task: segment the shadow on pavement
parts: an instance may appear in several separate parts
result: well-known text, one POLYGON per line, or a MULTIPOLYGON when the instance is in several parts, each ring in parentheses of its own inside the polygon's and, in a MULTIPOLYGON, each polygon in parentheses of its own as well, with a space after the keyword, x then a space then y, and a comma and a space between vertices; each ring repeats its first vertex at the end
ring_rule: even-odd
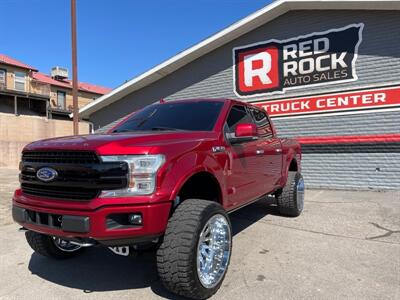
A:
MULTIPOLYGON (((78 257, 66 260, 54 260, 46 258, 34 253, 31 257, 28 268, 33 274, 53 283, 67 287, 81 290, 87 293, 93 292, 136 289, 150 287, 155 294, 168 299, 184 299, 168 292, 163 288, 161 283, 158 279, 154 252, 145 253, 136 257, 124 257, 115 255, 106 248, 95 247, 86 249, 84 253, 78 257)), ((277 214, 276 208, 272 204, 273 200, 269 199, 259 201, 230 214, 234 235, 238 234, 262 218, 269 214, 277 214)))

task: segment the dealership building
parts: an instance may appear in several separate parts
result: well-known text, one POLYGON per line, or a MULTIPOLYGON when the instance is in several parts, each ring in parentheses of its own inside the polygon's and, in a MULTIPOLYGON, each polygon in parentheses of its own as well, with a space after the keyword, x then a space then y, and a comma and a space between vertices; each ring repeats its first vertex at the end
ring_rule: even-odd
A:
POLYGON ((122 85, 108 94, 101 97, 80 110, 81 117, 90 121, 103 132, 129 113, 161 99, 166 101, 193 98, 231 98, 261 106, 269 112, 280 137, 296 137, 302 143, 303 159, 302 172, 309 187, 357 189, 400 189, 400 1, 283 1, 276 1, 122 85))

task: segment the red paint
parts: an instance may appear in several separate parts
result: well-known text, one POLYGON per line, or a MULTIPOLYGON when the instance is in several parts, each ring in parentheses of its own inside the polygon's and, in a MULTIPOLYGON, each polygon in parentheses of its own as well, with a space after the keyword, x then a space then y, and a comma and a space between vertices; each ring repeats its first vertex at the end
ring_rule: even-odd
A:
POLYGON ((44 83, 50 84, 56 86, 67 88, 72 88, 69 84, 60 80, 56 80, 54 79, 50 76, 46 74, 39 72, 36 72, 32 73, 32 78, 37 81, 44 83))
MULTIPOLYGON (((32 210, 58 214, 81 215, 90 217, 90 233, 83 235, 101 239, 114 239, 124 237, 144 236, 164 232, 172 203, 187 180, 196 173, 205 172, 214 177, 221 190, 220 201, 223 207, 228 211, 244 205, 261 196, 283 186, 286 182, 288 167, 295 157, 300 171, 300 146, 295 140, 279 139, 275 136, 267 138, 259 137, 258 139, 232 145, 226 140, 223 128, 232 105, 249 105, 233 100, 224 100, 224 105, 212 132, 199 132, 191 131, 183 132, 111 133, 99 135, 73 136, 44 140, 28 144, 24 150, 92 150, 102 155, 145 154, 163 154, 167 160, 157 173, 157 186, 154 194, 147 196, 138 196, 115 198, 97 198, 90 201, 80 201, 54 200, 25 195, 18 189, 13 198, 14 205, 26 207, 32 210), (105 228, 105 216, 111 212, 141 212, 144 217, 145 226, 139 229, 123 230, 116 232, 108 232, 105 228), (212 151, 218 146, 221 151, 212 151)), ((29 224, 20 224, 29 229, 51 235, 66 236, 81 236, 75 234, 29 224)), ((254 124, 247 124, 238 128, 241 133, 257 134, 254 124)))
POLYGON ((171 202, 167 202, 151 205, 115 205, 102 207, 95 211, 76 210, 72 210, 68 207, 53 209, 55 208, 39 207, 20 203, 14 200, 13 203, 20 207, 40 212, 64 215, 87 216, 90 218, 90 233, 72 233, 64 232, 59 229, 52 229, 34 224, 20 224, 25 227, 44 234, 49 234, 57 236, 72 237, 90 237, 99 240, 119 239, 148 235, 158 235, 164 232, 168 221, 169 212, 171 207, 171 202), (130 213, 132 212, 139 212, 142 214, 144 222, 142 227, 127 229, 121 229, 107 230, 105 226, 107 216, 116 213, 130 213), (157 220, 157 222, 152 222, 149 220, 157 220))
MULTIPOLYGON (((65 80, 56 80, 45 74, 40 72, 35 68, 31 66, 17 60, 4 54, 0 54, 0 63, 1 63, 18 67, 33 71, 31 75, 33 79, 43 83, 51 84, 52 85, 72 89, 72 85, 71 81, 67 79, 65 80)), ((105 87, 83 82, 79 82, 78 87, 80 91, 95 93, 101 95, 105 94, 111 91, 112 89, 105 87)))
POLYGON ((250 124, 238 124, 236 128, 235 133, 236 137, 253 137, 257 136, 257 128, 255 124, 254 124, 248 123, 250 124))
POLYGON ((275 88, 279 86, 278 52, 278 48, 274 46, 253 49, 248 51, 242 51, 238 54, 237 69, 238 67, 237 80, 237 85, 239 89, 239 92, 246 93, 275 88), (254 55, 259 55, 265 54, 264 58, 253 60, 251 65, 246 65, 245 60, 254 55), (269 78, 269 82, 263 82, 261 77, 256 75, 258 70, 261 70, 269 78), (246 84, 245 76, 251 76, 251 84, 246 84))
POLYGON ((0 54, 0 63, 1 63, 18 67, 23 68, 28 70, 37 71, 37 69, 33 67, 15 59, 11 57, 4 54, 0 54))
MULTIPOLYGON (((67 80, 56 80, 54 79, 50 76, 46 74, 39 72, 36 72, 32 73, 33 80, 34 79, 40 82, 45 83, 56 86, 72 89, 72 84, 71 80, 65 79, 67 80)), ((103 95, 111 91, 112 89, 87 83, 79 82, 78 85, 78 89, 81 91, 99 94, 103 95)))
POLYGON ((300 137, 296 138, 299 143, 307 145, 308 144, 330 144, 353 143, 381 143, 400 142, 400 134, 382 134, 380 135, 375 135, 353 136, 334 136, 312 137, 300 137))
POLYGON ((400 86, 392 87, 364 90, 352 92, 347 92, 314 96, 293 98, 289 99, 264 101, 254 104, 265 109, 269 115, 274 117, 290 115, 300 115, 320 113, 344 111, 349 110, 359 110, 375 108, 383 108, 400 107, 400 86))

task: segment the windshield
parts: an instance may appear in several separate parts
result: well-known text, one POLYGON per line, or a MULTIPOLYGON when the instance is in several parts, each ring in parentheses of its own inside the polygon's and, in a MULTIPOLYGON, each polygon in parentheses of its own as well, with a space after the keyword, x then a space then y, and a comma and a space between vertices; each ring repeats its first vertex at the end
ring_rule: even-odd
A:
POLYGON ((146 107, 133 115, 125 122, 113 130, 113 132, 145 131, 166 130, 178 130, 201 131, 210 131, 213 129, 224 102, 216 101, 199 101, 197 102, 190 102, 154 104, 146 107))

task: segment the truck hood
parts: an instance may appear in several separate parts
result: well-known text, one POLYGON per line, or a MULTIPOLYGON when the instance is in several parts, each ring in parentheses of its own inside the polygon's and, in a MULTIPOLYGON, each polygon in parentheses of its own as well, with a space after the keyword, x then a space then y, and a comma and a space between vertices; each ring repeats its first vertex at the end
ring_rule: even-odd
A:
POLYGON ((67 150, 94 151, 101 155, 145 154, 160 153, 168 149, 169 153, 174 146, 186 144, 190 148, 203 141, 216 139, 219 135, 215 132, 202 132, 184 131, 180 132, 172 131, 165 131, 161 132, 139 132, 104 134, 94 134, 88 135, 70 136, 41 140, 28 144, 23 151, 28 151, 37 150, 42 151, 67 150))

